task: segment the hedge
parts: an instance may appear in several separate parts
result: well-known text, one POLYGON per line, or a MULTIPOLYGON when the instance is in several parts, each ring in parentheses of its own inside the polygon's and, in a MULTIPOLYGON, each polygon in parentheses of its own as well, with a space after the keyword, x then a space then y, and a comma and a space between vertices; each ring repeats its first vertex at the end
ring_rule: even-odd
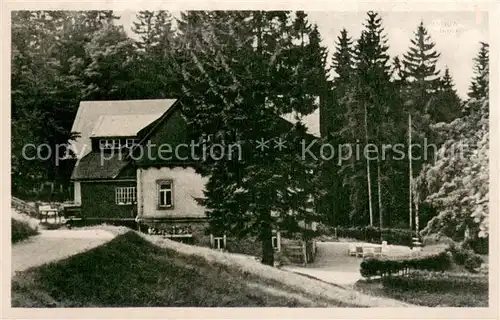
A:
POLYGON ((477 238, 475 239, 469 239, 464 242, 464 247, 467 247, 474 251, 474 252, 478 254, 487 255, 489 252, 489 238, 477 238))
POLYGON ((367 226, 362 227, 323 227, 322 230, 325 235, 337 235, 338 238, 350 238, 371 243, 379 243, 386 240, 388 244, 411 246, 413 241, 412 239, 414 234, 410 230, 406 229, 382 228, 383 229, 367 226))
POLYGON ((11 242, 14 243, 21 241, 31 236, 38 234, 37 230, 32 228, 28 222, 22 221, 17 220, 12 218, 11 221, 11 242))
POLYGON ((462 265, 467 270, 474 273, 477 272, 483 262, 483 258, 475 253, 472 249, 468 249, 467 246, 462 246, 460 247, 456 245, 450 245, 447 251, 449 251, 453 258, 454 262, 458 265, 462 265))
POLYGON ((383 277, 401 272, 408 272, 412 270, 445 271, 451 268, 451 261, 449 253, 445 252, 442 252, 438 254, 421 257, 416 257, 397 259, 379 259, 373 258, 362 261, 360 265, 360 272, 363 277, 368 278, 374 276, 379 276, 383 277))
POLYGON ((392 289, 408 291, 423 291, 432 292, 455 291, 465 291, 477 293, 483 293, 488 291, 488 276, 477 276, 469 274, 456 274, 431 272, 415 271, 406 276, 384 277, 382 281, 384 287, 392 289))

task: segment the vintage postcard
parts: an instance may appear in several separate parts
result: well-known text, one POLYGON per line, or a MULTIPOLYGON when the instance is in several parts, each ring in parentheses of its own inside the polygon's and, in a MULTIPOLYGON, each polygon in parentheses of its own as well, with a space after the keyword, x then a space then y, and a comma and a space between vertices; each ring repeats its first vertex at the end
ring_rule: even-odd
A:
POLYGON ((2 268, 2 318, 462 318, 498 318, 498 302, 497 170, 495 138, 498 118, 498 31, 499 6, 492 2, 310 2, 276 3, 231 1, 222 3, 196 2, 8 2, 3 2, 2 103, 4 150, 2 268))

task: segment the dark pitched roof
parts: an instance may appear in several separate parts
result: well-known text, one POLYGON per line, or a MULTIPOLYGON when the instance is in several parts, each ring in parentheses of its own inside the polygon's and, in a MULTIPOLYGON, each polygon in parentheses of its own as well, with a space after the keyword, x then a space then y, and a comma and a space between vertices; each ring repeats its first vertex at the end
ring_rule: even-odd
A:
POLYGON ((116 155, 110 159, 101 156, 101 152, 91 152, 78 161, 75 165, 71 178, 73 180, 107 179, 114 179, 129 162, 125 160, 122 155, 122 159, 116 155))
MULTIPOLYGON (((110 116, 117 115, 122 116, 122 120, 128 116, 131 123, 139 115, 156 115, 158 117, 175 104, 176 99, 150 99, 146 100, 117 100, 95 101, 81 101, 72 127, 71 131, 80 133, 80 137, 75 141, 71 141, 71 145, 79 159, 91 151, 90 144, 90 139, 93 129, 99 126, 101 116, 110 116)), ((149 123, 155 119, 152 117, 149 123)), ((123 128, 123 122, 119 125, 123 128)), ((145 127, 148 123, 144 123, 145 127)))

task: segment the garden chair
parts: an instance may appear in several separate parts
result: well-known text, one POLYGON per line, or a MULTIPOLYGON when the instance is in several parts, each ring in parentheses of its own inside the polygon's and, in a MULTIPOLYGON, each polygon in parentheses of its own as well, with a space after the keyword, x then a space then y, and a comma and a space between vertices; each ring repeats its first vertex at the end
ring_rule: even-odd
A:
POLYGON ((376 248, 370 247, 364 247, 363 250, 363 258, 368 257, 372 257, 375 255, 375 251, 374 249, 376 248))
POLYGON ((378 246, 374 248, 374 254, 376 257, 380 257, 382 254, 382 247, 380 246, 378 246))
POLYGON ((361 246, 356 246, 356 256, 359 257, 363 257, 363 247, 361 246))
POLYGON ((348 251, 348 255, 351 256, 355 256, 357 255, 356 250, 356 246, 354 245, 350 245, 348 251))

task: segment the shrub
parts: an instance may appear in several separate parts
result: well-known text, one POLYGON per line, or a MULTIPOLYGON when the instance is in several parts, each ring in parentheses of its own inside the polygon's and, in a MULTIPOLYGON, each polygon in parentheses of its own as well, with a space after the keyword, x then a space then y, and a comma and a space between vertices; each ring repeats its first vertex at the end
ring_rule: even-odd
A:
POLYGON ((387 277, 382 279, 383 287, 391 289, 409 291, 445 292, 447 291, 452 292, 465 291, 479 293, 483 293, 488 290, 488 277, 483 275, 459 274, 442 273, 423 271, 415 271, 406 276, 387 277))
POLYGON ((459 265, 464 265, 465 262, 473 252, 472 251, 467 249, 462 246, 458 246, 455 244, 453 244, 449 246, 448 251, 452 254, 454 262, 459 265))
POLYGON ((28 222, 16 220, 17 219, 11 219, 11 239, 12 243, 15 243, 25 239, 31 236, 38 234, 38 231, 30 226, 28 222))
POLYGON ((449 246, 448 250, 453 257, 454 262, 458 265, 464 266, 464 268, 470 272, 477 272, 483 262, 482 257, 474 253, 474 251, 469 248, 465 242, 462 246, 458 246, 454 244, 449 246))
POLYGON ((422 242, 424 246, 435 245, 440 244, 451 245, 455 243, 452 239, 446 236, 437 234, 429 234, 431 235, 427 235, 422 238, 422 242))
POLYGON ((475 239, 469 239, 464 242, 464 246, 474 251, 475 253, 485 255, 489 253, 489 238, 477 238, 475 239))
POLYGON ((363 277, 382 276, 390 275, 405 270, 417 270, 440 271, 448 270, 451 266, 451 262, 449 254, 446 252, 441 252, 441 253, 424 257, 407 258, 399 259, 368 259, 363 261, 360 265, 360 272, 363 277))
POLYGON ((470 272, 477 273, 483 262, 483 260, 481 257, 481 256, 475 254, 475 255, 470 256, 465 260, 464 265, 465 269, 469 271, 470 272))

